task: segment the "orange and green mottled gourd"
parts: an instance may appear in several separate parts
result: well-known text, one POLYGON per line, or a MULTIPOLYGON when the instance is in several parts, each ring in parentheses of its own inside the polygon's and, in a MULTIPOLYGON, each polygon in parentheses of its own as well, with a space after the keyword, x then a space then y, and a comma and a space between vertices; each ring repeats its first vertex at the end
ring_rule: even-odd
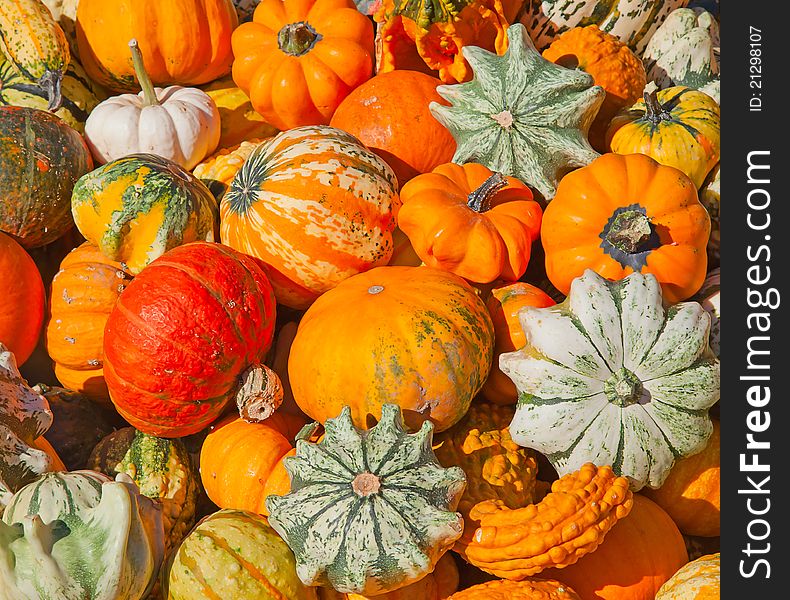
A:
POLYGON ((151 154, 131 154, 101 166, 80 178, 74 188, 72 199, 72 213, 80 233, 109 259, 120 262, 134 276, 155 259, 176 246, 197 241, 213 242, 217 239, 219 222, 217 203, 208 188, 193 175, 171 160, 151 154))
POLYGON ((674 167, 685 173, 694 183, 697 188, 701 188, 707 176, 720 161, 720 108, 714 99, 703 92, 682 86, 675 86, 658 91, 644 92, 644 98, 622 111, 612 119, 606 134, 607 146, 613 152, 620 154, 642 153, 652 157, 661 164, 674 167))
POLYGON ((600 152, 604 152, 606 148, 606 130, 612 118, 622 109, 633 104, 640 98, 647 82, 645 68, 640 58, 625 44, 621 42, 614 36, 603 31, 596 25, 589 25, 585 27, 576 27, 562 34, 541 54, 544 58, 565 67, 584 71, 593 76, 595 84, 604 88, 606 96, 590 127, 589 139, 593 148, 600 152))
POLYGON ((544 212, 541 233, 548 277, 553 285, 565 295, 569 292, 572 280, 590 269, 609 280, 621 280, 630 273, 654 274, 661 285, 664 299, 671 304, 686 300, 698 291, 704 282, 707 269, 706 248, 711 227, 710 216, 699 200, 694 182, 674 167, 666 166, 643 154, 608 154, 603 155, 588 165, 566 175, 560 183, 556 195, 544 212))
POLYGON ((583 600, 568 586, 553 579, 528 578, 520 581, 502 580, 496 580, 469 587, 452 595, 448 600, 583 600))
POLYGON ((554 300, 540 288, 524 282, 516 282, 494 287, 486 301, 486 304, 494 326, 495 337, 494 356, 490 372, 481 392, 485 399, 495 404, 506 405, 516 404, 518 391, 510 378, 502 372, 499 366, 499 358, 503 353, 512 352, 524 346, 526 339, 518 317, 519 310, 527 306, 542 308, 554 305, 554 300))
POLYGON ((82 64, 91 79, 115 92, 139 91, 127 43, 134 38, 138 40, 146 68, 154 85, 198 85, 212 81, 229 73, 233 59, 230 36, 239 22, 231 0, 80 0, 77 7, 76 20, 77 43, 82 64))
POLYGON ((64 387, 83 394, 95 401, 109 403, 109 395, 103 375, 103 347, 104 329, 107 319, 119 296, 133 277, 120 263, 109 259, 95 246, 89 242, 85 242, 65 257, 52 281, 44 341, 47 352, 54 362, 55 375, 64 387))
POLYGON ((220 204, 220 231, 223 244, 262 260, 274 288, 278 303, 297 309, 305 309, 320 295, 353 275, 387 263, 393 252, 392 232, 395 226, 395 216, 400 204, 396 179, 392 169, 379 157, 346 132, 324 125, 299 127, 282 132, 253 151, 232 181, 220 204))
POLYGON ((534 451, 518 446, 510 437, 508 426, 514 414, 513 407, 494 405, 477 399, 470 407, 463 419, 448 430, 434 435, 434 451, 440 463, 445 467, 456 466, 461 467, 467 476, 467 486, 457 508, 464 518, 464 531, 461 544, 456 544, 456 549, 463 554, 463 546, 470 543, 480 522, 469 516, 476 504, 489 500, 499 500, 506 508, 517 509, 533 504, 538 464, 534 451))
POLYGON ((633 506, 629 515, 617 522, 594 552, 589 553, 570 566, 543 571, 542 576, 552 577, 572 587, 582 598, 592 600, 654 600, 659 589, 680 568, 689 561, 683 538, 672 520, 657 504, 638 493, 633 495, 633 506))
POLYGON ((426 419, 433 421, 437 431, 445 430, 462 418, 489 372, 493 348, 493 327, 483 302, 470 285, 457 275, 428 267, 404 267, 388 266, 373 269, 350 278, 324 294, 306 311, 300 322, 289 356, 288 372, 295 401, 306 414, 320 422, 337 415, 345 404, 350 406, 355 426, 366 427, 376 420, 384 403, 397 403, 403 410, 407 425, 413 429, 426 419))
POLYGON ((664 583, 655 596, 655 600, 719 600, 721 596, 721 576, 720 553, 704 555, 680 568, 668 581, 664 583))

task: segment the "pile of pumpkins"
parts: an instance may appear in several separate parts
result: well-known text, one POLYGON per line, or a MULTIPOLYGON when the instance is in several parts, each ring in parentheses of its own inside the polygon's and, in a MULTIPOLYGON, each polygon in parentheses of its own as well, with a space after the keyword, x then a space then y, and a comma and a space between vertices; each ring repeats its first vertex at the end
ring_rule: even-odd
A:
POLYGON ((445 3, 354 0, 2 0, 0 21, 0 600, 165 600, 472 600, 476 599, 701 600, 719 597, 719 3, 678 0, 455 0, 445 3))

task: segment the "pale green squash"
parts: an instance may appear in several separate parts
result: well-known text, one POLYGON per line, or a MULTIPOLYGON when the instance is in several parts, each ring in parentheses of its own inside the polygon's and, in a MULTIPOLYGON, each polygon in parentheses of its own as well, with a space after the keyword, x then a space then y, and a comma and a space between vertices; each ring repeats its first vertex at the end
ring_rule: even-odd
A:
POLYGON ((547 308, 526 307, 518 314, 527 341, 521 350, 500 355, 500 369, 512 379, 520 395, 510 430, 512 439, 519 445, 535 449, 546 456, 560 476, 576 471, 586 462, 611 466, 615 474, 627 477, 633 489, 661 487, 676 459, 702 451, 714 428, 707 411, 720 397, 720 366, 709 346, 710 317, 698 302, 684 302, 664 308, 660 285, 652 274, 633 273, 621 281, 608 281, 589 269, 572 282, 569 295, 563 303, 547 308))
POLYGON ((458 144, 453 159, 454 163, 478 162, 493 170, 519 179, 541 193, 548 202, 553 197, 560 179, 570 170, 586 165, 599 156, 590 146, 587 137, 590 126, 605 97, 604 88, 594 85, 592 76, 581 70, 567 69, 544 59, 535 48, 523 25, 515 24, 507 29, 508 51, 502 57, 478 47, 467 46, 461 51, 474 72, 474 78, 466 83, 438 86, 437 91, 451 106, 431 102, 430 109, 435 118, 449 130, 458 144))
POLYGON ((269 496, 266 501, 271 526, 283 537, 295 554, 298 574, 304 584, 331 586, 338 592, 377 595, 403 587, 431 573, 437 561, 459 538, 463 529, 463 518, 455 511, 466 484, 464 472, 458 467, 442 468, 431 448, 433 424, 426 420, 416 434, 405 432, 401 409, 395 404, 385 404, 378 424, 365 431, 353 426, 350 409, 346 406, 338 417, 325 421, 325 437, 316 444, 302 439, 297 441, 296 456, 284 458, 283 463, 291 479, 291 491, 285 496, 269 496))
POLYGON ((710 340, 710 346, 713 353, 717 358, 720 358, 720 331, 721 327, 720 320, 721 305, 720 300, 720 268, 718 267, 711 270, 708 274, 701 288, 692 299, 699 302, 709 315, 711 319, 710 340))
POLYGON ((0 600, 127 600, 144 598, 152 588, 164 555, 163 532, 160 507, 142 495, 132 481, 123 473, 114 481, 102 474, 91 471, 47 473, 18 491, 12 498, 3 515, 0 530, 0 600))

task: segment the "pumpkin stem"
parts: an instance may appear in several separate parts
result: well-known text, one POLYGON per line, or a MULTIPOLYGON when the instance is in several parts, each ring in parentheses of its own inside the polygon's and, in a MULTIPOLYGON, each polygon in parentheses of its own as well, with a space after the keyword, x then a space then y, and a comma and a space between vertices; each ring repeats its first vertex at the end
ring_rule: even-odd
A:
POLYGON ((624 367, 612 374, 604 384, 604 392, 609 401, 622 408, 635 404, 639 401, 643 393, 643 385, 636 375, 624 367))
POLYGON ((366 497, 376 493, 379 491, 381 483, 379 477, 374 474, 368 472, 357 474, 352 483, 352 488, 355 493, 361 497, 366 497))
POLYGON ((505 129, 509 129, 513 124, 514 118, 512 114, 509 110, 504 110, 499 113, 490 116, 492 119, 505 129))
POLYGON ((627 210, 617 215, 611 224, 606 238, 611 245, 620 250, 628 254, 632 254, 641 251, 643 244, 649 240, 652 234, 652 227, 647 217, 643 212, 636 210, 627 210))
POLYGON ((271 416, 283 402, 283 388, 281 380, 275 372, 265 365, 261 364, 250 367, 242 373, 240 386, 236 394, 236 402, 241 418, 247 422, 254 423, 263 421, 271 416))
POLYGON ((657 90, 652 90, 654 91, 642 93, 646 108, 646 117, 652 124, 657 124, 664 120, 670 119, 672 117, 664 110, 657 97, 657 90))
POLYGON ((322 37, 309 23, 302 21, 301 22, 291 23, 282 27, 278 34, 278 46, 283 53, 293 56, 301 56, 309 52, 322 37))
POLYGON ((47 70, 37 83, 40 88, 46 93, 48 100, 47 110, 51 112, 57 111, 62 105, 62 100, 63 102, 61 87, 63 75, 62 70, 47 70))
POLYGON ((496 193, 509 184, 504 175, 498 172, 495 172, 490 176, 475 190, 469 194, 467 205, 473 210, 478 213, 485 212, 490 209, 490 203, 496 193))
POLYGON ((143 106, 151 106, 159 104, 152 82, 144 66, 143 58, 136 39, 131 39, 128 44, 131 51, 135 73, 143 92, 143 106))

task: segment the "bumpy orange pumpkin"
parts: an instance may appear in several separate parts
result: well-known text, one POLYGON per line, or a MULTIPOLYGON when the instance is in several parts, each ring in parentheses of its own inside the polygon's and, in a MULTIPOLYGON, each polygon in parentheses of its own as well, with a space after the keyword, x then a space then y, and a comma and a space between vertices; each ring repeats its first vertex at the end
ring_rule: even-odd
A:
POLYGON ((412 246, 425 265, 453 272, 474 283, 489 283, 497 279, 515 281, 525 273, 530 258, 532 242, 538 238, 542 211, 529 188, 519 180, 496 173, 478 163, 461 164, 447 163, 439 166, 429 173, 419 175, 408 182, 401 190, 400 197, 402 204, 398 214, 398 226, 408 236, 412 246))
POLYGON ((449 600, 582 600, 577 593, 568 586, 555 580, 534 578, 530 578, 520 581, 496 580, 475 585, 450 596, 449 600))
POLYGON ((550 569, 543 572, 542 576, 551 577, 569 585, 583 598, 591 600, 653 600, 659 588, 681 567, 689 560, 683 538, 672 520, 657 504, 638 493, 633 495, 633 506, 629 515, 617 522, 597 549, 571 565, 561 569, 550 569))
POLYGON ((565 295, 569 292, 571 282, 588 268, 611 280, 620 280, 633 271, 654 274, 661 285, 665 302, 675 303, 688 299, 700 289, 705 278, 707 266, 706 248, 711 227, 709 214, 698 199, 695 185, 682 171, 661 164, 643 154, 618 155, 609 153, 601 156, 588 165, 566 175, 560 182, 556 195, 545 210, 541 230, 546 263, 546 272, 552 284, 565 295))
POLYGON ((640 58, 625 44, 613 35, 603 31, 595 24, 584 27, 576 27, 567 31, 554 40, 548 48, 543 51, 543 57, 550 61, 569 68, 577 68, 593 75, 594 83, 604 88, 606 96, 590 128, 589 139, 592 146, 600 152, 605 152, 607 127, 614 116, 622 109, 634 103, 641 97, 647 81, 645 68, 640 58))
POLYGON ((418 428, 423 420, 431 419, 437 431, 445 430, 461 419, 484 381, 490 367, 493 348, 493 328, 484 304, 469 284, 457 275, 428 267, 384 266, 350 277, 322 295, 307 310, 301 320, 289 356, 288 371, 294 400, 305 413, 319 422, 337 416, 345 405, 350 406, 355 427, 369 428, 380 415, 382 404, 397 403, 402 409, 408 428, 418 428))
POLYGON ((713 419, 714 429, 706 447, 702 452, 678 460, 672 468, 669 475, 660 488, 656 489, 644 488, 643 493, 664 509, 670 516, 683 534, 704 537, 715 537, 720 535, 720 475, 721 471, 720 458, 720 421, 713 419))
POLYGON ((504 353, 514 351, 524 346, 526 339, 518 317, 519 311, 526 306, 542 308, 554 305, 554 300, 538 287, 521 281, 492 288, 486 304, 494 326, 495 336, 494 357, 491 370, 481 392, 486 399, 497 404, 515 404, 518 396, 517 389, 511 380, 499 368, 499 356, 504 353))
POLYGON ((351 91, 373 75, 374 49, 373 23, 357 10, 352 0, 263 0, 255 10, 252 22, 244 23, 233 33, 232 40, 234 56, 233 78, 237 85, 248 94, 254 108, 270 123, 281 130, 306 125, 328 124, 336 108, 351 91))
POLYGON ((4 344, 15 356, 17 365, 21 366, 31 355, 37 344, 44 318, 45 291, 43 282, 37 266, 29 254, 13 238, 0 231, 0 287, 3 291, 3 297, 0 301, 0 343, 4 344))
POLYGON ((212 81, 229 72, 233 58, 231 47, 231 33, 239 22, 231 0, 80 0, 77 9, 76 29, 79 53, 84 69, 93 80, 114 91, 139 91, 127 43, 134 38, 138 40, 147 72, 155 85, 196 85, 212 81))
POLYGON ((81 393, 92 400, 109 403, 109 394, 103 375, 103 350, 104 328, 108 317, 121 293, 132 278, 121 263, 110 260, 94 245, 86 242, 65 256, 52 282, 48 315, 45 332, 45 345, 47 352, 54 362, 55 375, 64 387, 81 393))

